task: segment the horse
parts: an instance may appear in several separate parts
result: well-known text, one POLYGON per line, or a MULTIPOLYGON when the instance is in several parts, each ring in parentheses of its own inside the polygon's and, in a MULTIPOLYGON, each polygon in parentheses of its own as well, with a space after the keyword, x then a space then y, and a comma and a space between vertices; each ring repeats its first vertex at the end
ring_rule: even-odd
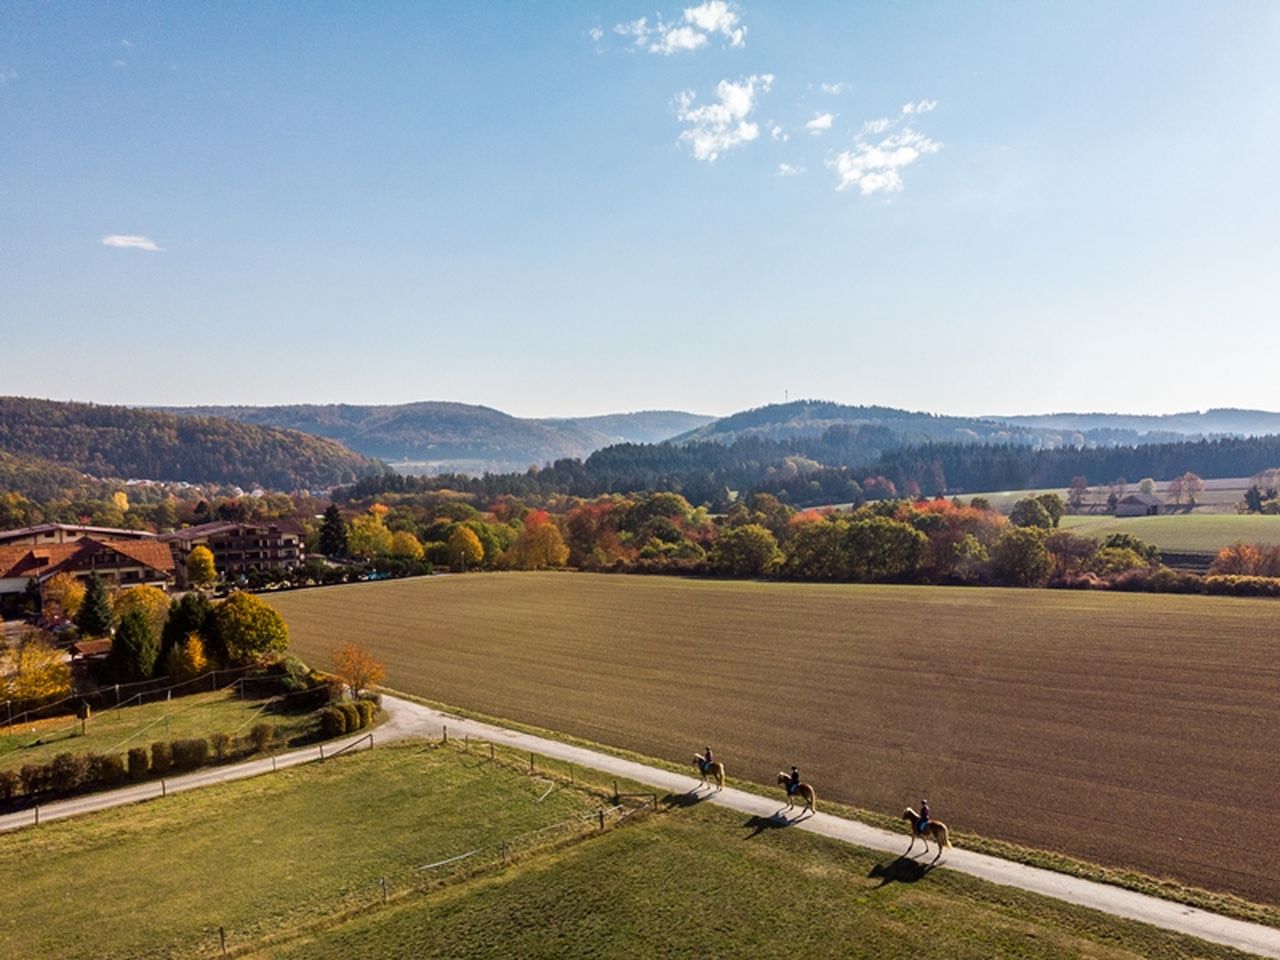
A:
POLYGON ((920 815, 913 809, 909 807, 903 811, 902 818, 911 822, 911 844, 908 848, 907 853, 912 849, 917 836, 923 840, 926 855, 928 851, 928 841, 931 835, 938 848, 934 858, 935 862, 941 855, 943 848, 951 848, 951 844, 947 827, 943 822, 931 819, 927 823, 922 834, 919 829, 920 815))
POLYGON ((725 777, 724 765, 719 761, 707 762, 702 754, 694 754, 693 763, 700 772, 703 784, 707 784, 707 775, 711 775, 715 782, 717 792, 723 789, 725 777))
MULTIPOLYGON (((802 782, 795 786, 794 790, 787 789, 787 805, 789 809, 794 807, 796 795, 804 799, 806 809, 811 813, 815 812, 816 793, 810 784, 802 782)), ((779 772, 777 780, 778 785, 790 784, 790 776, 783 772, 779 772)))

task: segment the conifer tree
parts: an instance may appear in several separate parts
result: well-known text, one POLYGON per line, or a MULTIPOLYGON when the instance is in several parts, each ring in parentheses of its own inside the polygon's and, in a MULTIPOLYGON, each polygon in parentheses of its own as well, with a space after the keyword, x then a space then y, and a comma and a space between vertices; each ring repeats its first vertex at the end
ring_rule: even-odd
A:
POLYGON ((321 552, 328 557, 342 557, 346 555, 348 548, 346 527, 339 508, 333 503, 325 510, 320 532, 320 542, 321 552))
POLYGON ((113 619, 112 611, 105 584, 95 572, 88 580, 85 594, 76 619, 76 624, 81 634, 87 637, 99 637, 109 635, 113 619))

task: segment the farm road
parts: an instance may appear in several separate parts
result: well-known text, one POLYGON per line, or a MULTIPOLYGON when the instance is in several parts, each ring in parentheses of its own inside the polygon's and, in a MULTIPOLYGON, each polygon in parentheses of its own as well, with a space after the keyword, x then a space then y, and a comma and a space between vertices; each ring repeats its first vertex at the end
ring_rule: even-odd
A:
MULTIPOLYGON (((940 868, 956 870, 997 884, 1010 886, 1267 957, 1280 958, 1280 929, 1219 916, 1205 911, 1118 888, 954 848, 940 861, 940 868)), ((378 742, 415 737, 440 737, 446 725, 451 736, 466 736, 537 754, 679 794, 701 789, 706 802, 769 820, 786 816, 783 799, 764 797, 730 788, 713 795, 694 778, 553 740, 446 713, 392 696, 383 696, 390 720, 373 731, 378 742)), ((901 854, 907 836, 819 812, 811 817, 792 813, 791 827, 875 850, 901 854)), ((318 759, 319 748, 310 747, 269 758, 199 771, 166 780, 166 792, 174 793, 256 775, 318 759)), ((160 797, 160 784, 150 782, 139 785, 40 806, 42 822, 160 797)), ((34 817, 31 810, 0 816, 0 832, 32 826, 34 817)), ((360 734, 324 745, 326 756, 362 738, 360 734)))

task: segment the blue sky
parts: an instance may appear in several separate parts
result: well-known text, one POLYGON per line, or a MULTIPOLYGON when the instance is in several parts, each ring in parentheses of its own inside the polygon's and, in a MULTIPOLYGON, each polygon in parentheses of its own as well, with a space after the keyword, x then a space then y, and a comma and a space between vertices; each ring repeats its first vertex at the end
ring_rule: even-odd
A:
POLYGON ((124 403, 398 402, 434 398, 486 404, 521 415, 569 415, 664 407, 721 414, 791 395, 967 414, 1075 409, 1157 412, 1232 405, 1279 409, 1274 358, 1280 354, 1280 7, 1277 3, 852 3, 651 5, 646 4, 166 4, 4 3, 0 14, 0 393, 124 403))

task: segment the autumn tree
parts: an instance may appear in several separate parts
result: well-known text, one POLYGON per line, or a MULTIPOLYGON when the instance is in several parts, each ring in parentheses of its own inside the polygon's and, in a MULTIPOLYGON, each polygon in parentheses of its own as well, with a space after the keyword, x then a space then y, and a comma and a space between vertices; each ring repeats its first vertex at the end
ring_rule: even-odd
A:
POLYGON ((732 528, 723 532, 711 551, 711 564, 716 570, 736 576, 760 576, 770 573, 781 563, 782 555, 775 536, 766 526, 752 523, 732 528))
POLYGON ((85 584, 79 579, 62 571, 46 581, 42 589, 43 602, 46 608, 55 607, 66 617, 74 619, 77 615, 85 598, 86 590, 85 584))
POLYGON ((394 533, 391 540, 390 555, 398 558, 412 560, 422 560, 425 551, 422 544, 411 531, 401 530, 394 533))
POLYGON ((563 566, 569 555, 569 551, 557 526, 543 512, 540 516, 533 514, 526 518, 526 524, 511 548, 512 563, 517 569, 532 570, 563 566))
POLYGON ((1067 499, 1067 505, 1073 513, 1078 512, 1083 505, 1088 494, 1088 486, 1087 479, 1081 475, 1076 475, 1072 480, 1067 499))
POLYGON ((71 677, 70 668, 63 655, 42 632, 34 629, 27 629, 21 635, 15 646, 0 659, 0 699, 13 700, 48 700, 66 696, 71 691, 71 677))
POLYGON ((1181 476, 1181 492, 1187 499, 1189 505, 1194 507, 1197 502, 1197 497, 1205 490, 1205 484, 1201 477, 1193 472, 1188 471, 1181 476))
POLYGON ((393 543, 393 533, 385 526, 383 515, 372 511, 352 520, 347 540, 349 553, 361 559, 369 560, 388 555, 391 551, 393 543))
POLYGON ((125 611, 116 628, 106 666, 109 675, 115 683, 128 683, 148 679, 153 675, 159 653, 159 637, 153 630, 146 614, 142 609, 133 608, 125 611))
POLYGON ((477 534, 470 528, 460 524, 451 533, 447 542, 450 561, 452 565, 465 571, 469 567, 474 568, 479 566, 483 561, 485 554, 483 546, 477 534))
POLYGON ((900 578, 915 573, 923 560, 928 540, 926 536, 910 524, 884 517, 870 517, 848 523, 843 539, 843 545, 850 575, 853 579, 868 581, 900 578))
POLYGON ((1150 477, 1146 477, 1139 481, 1138 488, 1138 492, 1147 495, 1153 495, 1156 491, 1156 483, 1154 479, 1150 477))
POLYGON ((849 578, 849 567, 845 553, 843 540, 847 523, 816 520, 795 523, 788 547, 787 572, 805 579, 824 580, 843 580, 849 578))
POLYGON ((113 624, 113 614, 105 584, 96 573, 90 576, 86 585, 86 590, 76 618, 76 625, 82 635, 88 637, 101 637, 109 634, 113 624))
POLYGON ((345 642, 332 652, 330 659, 332 672, 343 680, 354 696, 358 696, 363 691, 379 683, 385 676, 385 668, 369 651, 351 642, 345 642))
POLYGON ((1017 501, 1011 510, 1009 516, 1010 522, 1016 527, 1033 527, 1047 530, 1053 526, 1053 520, 1049 511, 1038 498, 1028 497, 1017 501))
POLYGON ((204 641, 198 633, 192 632, 183 640, 170 648, 164 660, 165 670, 170 677, 180 680, 184 680, 199 676, 210 667, 205 651, 204 641))
POLYGON ((186 564, 187 577, 190 584, 198 588, 210 586, 216 581, 217 575, 213 553, 207 546, 199 545, 192 550, 188 556, 186 564))
POLYGON ((249 593, 236 592, 216 607, 213 614, 213 629, 217 643, 230 662, 249 662, 287 649, 289 637, 287 625, 278 612, 263 600, 249 593))
POLYGON ((336 504, 331 504, 325 509, 320 530, 320 550, 326 557, 335 558, 345 557, 348 552, 348 544, 347 529, 340 510, 336 504))
POLYGON ((223 651, 214 648, 214 632, 212 624, 213 605, 203 593, 189 592, 177 600, 171 601, 167 618, 161 637, 161 661, 166 662, 171 651, 183 643, 194 633, 202 638, 206 658, 213 656, 220 659, 224 656, 223 651))
POLYGON ((145 617, 149 629, 158 642, 168 619, 171 601, 168 595, 161 588, 145 585, 138 585, 121 590, 115 595, 113 603, 114 612, 117 622, 122 622, 124 617, 130 612, 137 611, 145 617))
POLYGON ((1019 586, 1032 586, 1043 582, 1051 570, 1052 562, 1045 545, 1045 535, 1039 527, 1014 527, 1004 534, 992 548, 990 556, 992 568, 996 576, 1004 582, 1019 586))

